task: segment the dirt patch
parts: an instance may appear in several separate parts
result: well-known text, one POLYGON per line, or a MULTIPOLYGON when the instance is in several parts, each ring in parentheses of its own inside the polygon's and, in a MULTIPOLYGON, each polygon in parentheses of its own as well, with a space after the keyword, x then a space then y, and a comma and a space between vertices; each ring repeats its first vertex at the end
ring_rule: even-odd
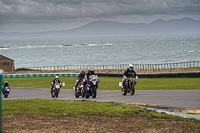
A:
POLYGON ((83 119, 73 115, 53 116, 46 116, 34 114, 30 115, 16 115, 10 114, 12 115, 2 115, 2 129, 4 133, 30 133, 28 132, 35 133, 39 133, 43 132, 47 133, 54 132, 60 133, 73 132, 90 132, 95 133, 114 132, 118 132, 151 133, 158 133, 163 132, 174 133, 183 132, 185 133, 200 132, 200 127, 196 129, 190 125, 188 125, 188 119, 176 120, 151 119, 146 117, 136 116, 125 116, 121 117, 109 116, 94 115, 93 117, 88 117, 84 115, 83 119))

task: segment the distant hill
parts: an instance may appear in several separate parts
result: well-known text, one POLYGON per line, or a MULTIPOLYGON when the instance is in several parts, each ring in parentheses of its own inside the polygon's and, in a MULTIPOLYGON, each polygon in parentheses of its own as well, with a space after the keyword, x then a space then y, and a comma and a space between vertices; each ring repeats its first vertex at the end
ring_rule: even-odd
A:
POLYGON ((167 35, 174 34, 200 34, 200 20, 196 20, 189 18, 184 18, 182 19, 174 19, 165 21, 165 20, 160 19, 148 24, 142 23, 123 23, 108 21, 95 21, 77 28, 67 30, 51 31, 45 32, 25 33, 0 33, 0 37, 52 37, 77 36, 125 36, 142 35, 146 35, 169 34, 167 35))

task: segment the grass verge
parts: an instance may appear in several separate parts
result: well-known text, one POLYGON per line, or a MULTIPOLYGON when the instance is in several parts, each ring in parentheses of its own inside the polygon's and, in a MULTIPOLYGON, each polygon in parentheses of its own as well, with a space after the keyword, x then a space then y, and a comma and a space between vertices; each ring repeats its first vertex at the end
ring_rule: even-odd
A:
POLYGON ((86 120, 95 117, 102 116, 125 117, 129 116, 133 118, 141 117, 145 119, 147 118, 153 121, 149 125, 149 123, 138 125, 139 126, 147 128, 154 126, 162 127, 164 123, 163 124, 163 119, 164 121, 177 120, 182 124, 190 125, 193 129, 199 129, 200 127, 200 121, 195 119, 188 119, 176 116, 168 115, 164 113, 159 113, 149 110, 138 108, 133 106, 117 104, 118 103, 101 103, 97 102, 81 101, 69 101, 53 100, 35 99, 31 99, 23 100, 25 99, 22 99, 18 100, 3 100, 2 103, 2 114, 4 115, 17 114, 23 115, 24 114, 37 114, 47 116, 53 116, 60 117, 66 115, 77 117, 81 119, 86 120), (159 119, 161 121, 155 121, 155 119, 159 119))
MULTIPOLYGON (((161 89, 164 90, 171 89, 169 90, 178 89, 200 89, 200 78, 139 78, 141 79, 137 80, 138 84, 136 86, 136 90, 157 90, 161 89)), ((53 77, 34 77, 30 78, 5 78, 2 80, 7 81, 8 81, 11 87, 19 87, 38 88, 50 88, 52 80, 55 78, 53 77)), ((99 90, 120 90, 119 83, 119 81, 120 83, 122 78, 118 77, 99 77, 100 81, 99 86, 99 90)), ((66 86, 63 86, 62 89, 72 89, 75 84, 75 81, 76 77, 60 77, 60 80, 62 83, 65 82, 66 86)))
POLYGON ((158 113, 153 111, 135 107, 133 106, 127 105, 123 105, 116 103, 103 103, 87 101, 68 101, 56 100, 36 99, 19 99, 17 100, 3 100, 2 103, 2 114, 6 115, 11 114, 38 114, 43 115, 54 116, 65 115, 63 114, 82 116, 82 114, 89 114, 89 116, 96 115, 98 115, 119 116, 120 117, 126 115, 134 115, 147 116, 150 118, 157 118, 172 119, 176 118, 180 119, 184 119, 182 118, 177 116, 167 115, 163 113, 158 113))

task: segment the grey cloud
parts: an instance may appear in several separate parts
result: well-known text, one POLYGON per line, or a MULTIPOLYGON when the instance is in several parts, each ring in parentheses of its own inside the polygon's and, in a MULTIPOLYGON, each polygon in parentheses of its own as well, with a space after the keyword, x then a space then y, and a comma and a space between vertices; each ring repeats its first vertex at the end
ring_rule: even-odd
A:
POLYGON ((119 18, 123 16, 123 19, 130 16, 150 16, 169 15, 173 16, 178 15, 184 15, 188 17, 192 15, 200 16, 199 11, 200 13, 200 0, 138 0, 80 0, 0 0, 0 25, 6 24, 17 23, 23 24, 21 23, 44 23, 57 23, 67 21, 90 19, 91 20, 100 19, 104 19, 119 18))

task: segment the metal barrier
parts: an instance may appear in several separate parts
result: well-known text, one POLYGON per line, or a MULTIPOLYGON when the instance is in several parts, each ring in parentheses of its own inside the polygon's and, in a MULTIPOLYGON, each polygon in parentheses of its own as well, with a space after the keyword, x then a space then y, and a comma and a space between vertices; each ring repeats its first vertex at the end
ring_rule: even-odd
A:
MULTIPOLYGON (((128 65, 129 64, 111 64, 109 65, 72 65, 54 66, 49 66, 31 67, 17 68, 16 71, 23 71, 38 70, 42 71, 47 70, 82 70, 80 69, 86 70, 91 66, 93 66, 95 70, 96 69, 126 69, 128 65)), ((133 64, 135 70, 136 69, 167 69, 182 68, 199 67, 200 67, 200 61, 194 61, 190 62, 184 62, 172 63, 154 64, 133 64)))

